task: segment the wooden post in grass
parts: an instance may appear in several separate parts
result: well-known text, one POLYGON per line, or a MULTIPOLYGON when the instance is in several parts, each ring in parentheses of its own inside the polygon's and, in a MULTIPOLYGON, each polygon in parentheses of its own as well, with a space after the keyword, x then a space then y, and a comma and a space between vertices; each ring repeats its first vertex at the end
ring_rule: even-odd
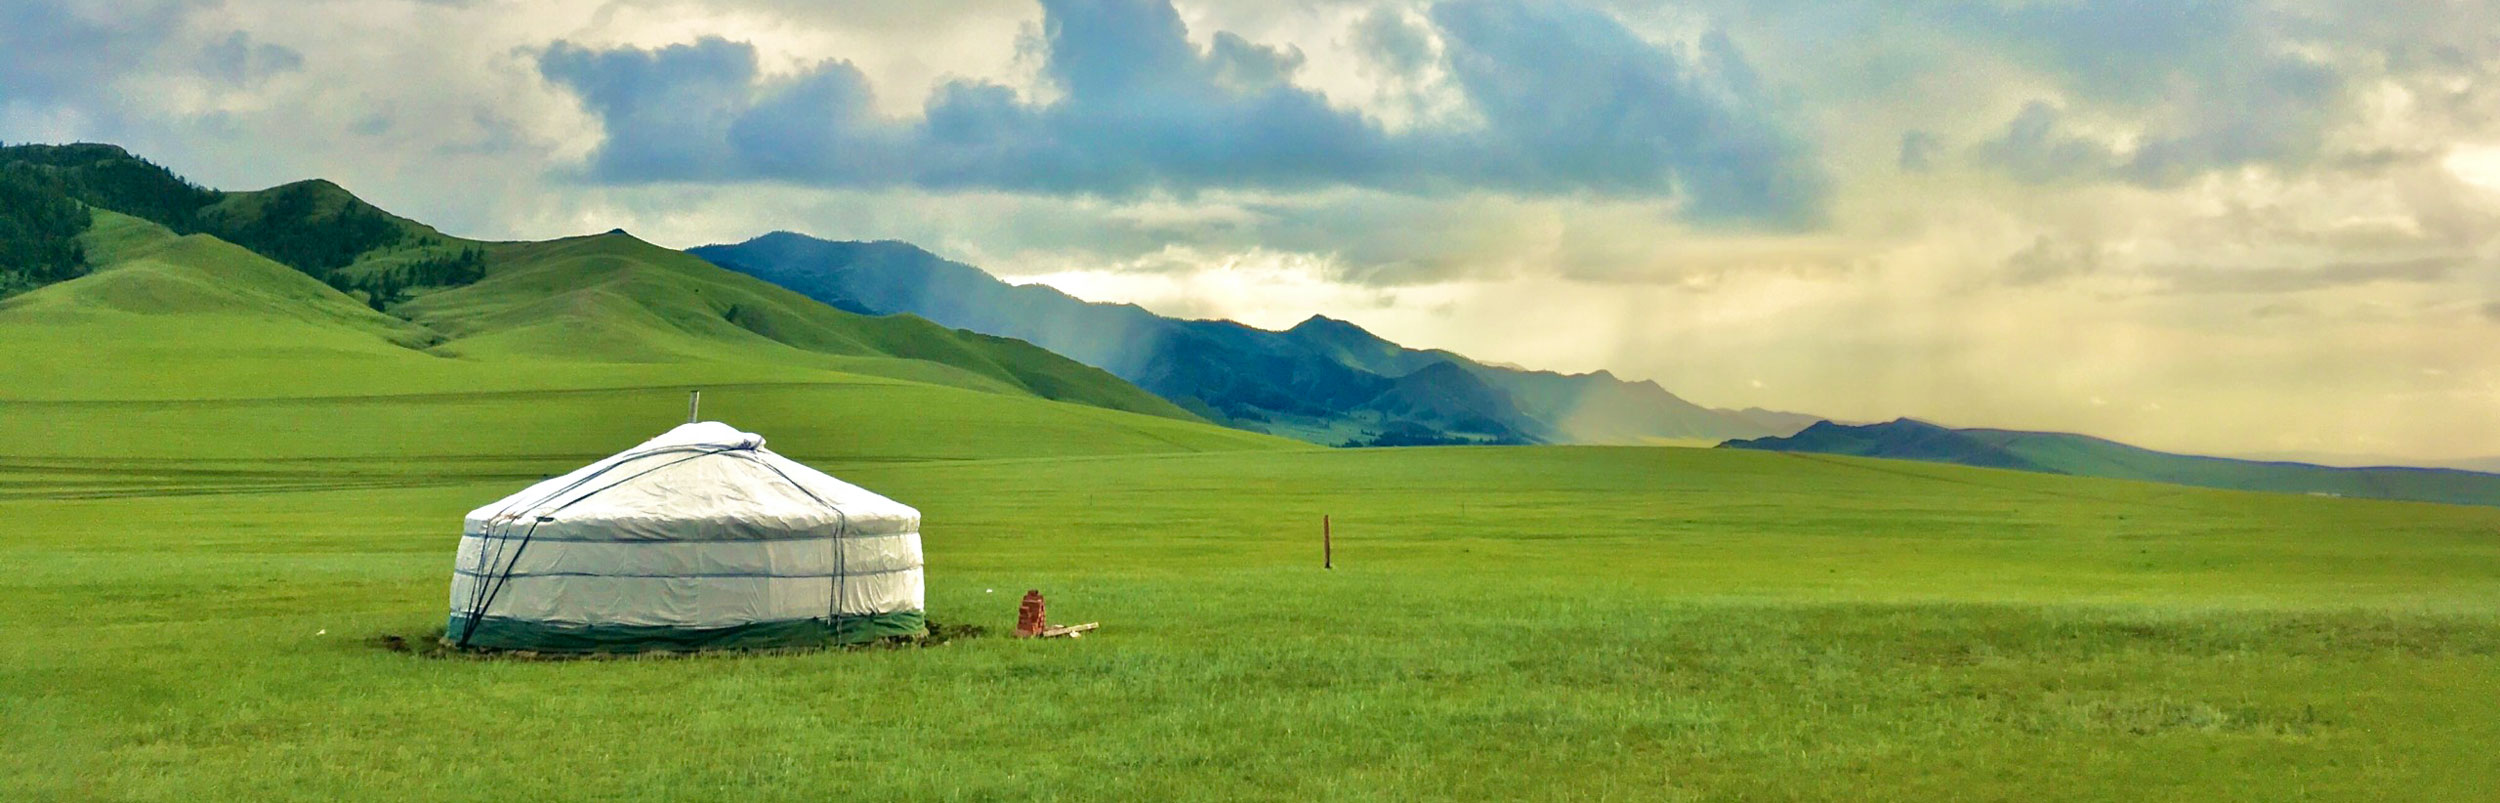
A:
POLYGON ((700 389, 690 391, 689 406, 689 414, 687 422, 690 424, 699 422, 699 413, 700 389))
POLYGON ((1324 569, 1333 570, 1333 541, 1329 516, 1323 514, 1323 541, 1324 569))

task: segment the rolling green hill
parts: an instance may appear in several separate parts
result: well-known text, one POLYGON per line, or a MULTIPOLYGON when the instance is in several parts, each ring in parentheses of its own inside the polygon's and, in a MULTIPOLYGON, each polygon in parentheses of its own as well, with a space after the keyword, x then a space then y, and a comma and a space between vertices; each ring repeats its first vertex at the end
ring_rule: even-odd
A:
POLYGON ((779 376, 792 369, 878 377, 1056 400, 1185 421, 1198 417, 1105 373, 1020 341, 952 330, 909 316, 868 316, 847 312, 619 232, 541 243, 487 243, 459 239, 380 210, 327 181, 301 181, 257 192, 208 191, 110 145, 0 147, 0 170, 23 179, 12 186, 95 210, 96 221, 72 243, 83 249, 77 269, 43 274, 54 282, 7 301, 23 320, 44 322, 24 333, 21 399, 63 395, 63 388, 128 379, 128 393, 183 384, 219 394, 255 392, 271 378, 213 358, 183 363, 229 369, 182 382, 116 371, 85 371, 98 361, 70 344, 98 342, 133 349, 136 361, 163 362, 193 348, 233 357, 268 349, 356 356, 358 364, 281 379, 281 383, 327 385, 316 393, 364 390, 361 379, 444 387, 484 362, 550 363, 501 373, 493 387, 563 385, 589 365, 641 365, 643 376, 779 376), (74 320, 112 330, 105 337, 62 325, 74 320))
POLYGON ((1816 453, 1904 459, 2084 476, 2116 478, 2227 489, 2500 506, 2500 475, 2449 469, 2396 467, 2342 468, 2290 462, 2269 462, 2165 453, 2083 435, 1992 429, 1953 429, 1903 418, 1892 422, 1866 425, 1817 424, 1790 437, 1729 441, 1724 448, 1816 453))
POLYGON ((834 309, 758 280, 720 269, 692 256, 613 233, 538 243, 505 243, 486 246, 486 276, 473 284, 426 293, 391 310, 448 337, 435 351, 448 355, 525 357, 599 362, 750 361, 797 364, 1035 396, 1192 421, 1195 416, 1100 371, 1019 341, 948 329, 913 316, 865 316, 834 309))
POLYGON ((105 210, 96 210, 91 227, 79 240, 97 269, 84 278, 48 286, 0 304, 59 319, 106 312, 134 315, 198 315, 274 321, 293 320, 312 328, 331 327, 380 337, 404 345, 421 344, 429 338, 420 326, 375 311, 315 279, 250 250, 206 234, 178 235, 157 224, 105 210))
MULTIPOLYGON (((69 145, 25 145, 0 147, 0 191, 12 185, 55 203, 68 202, 119 212, 153 222, 178 234, 206 234, 245 248, 366 300, 377 309, 396 299, 408 284, 445 284, 441 269, 427 274, 418 263, 456 261, 475 272, 459 242, 421 224, 388 214, 329 182, 310 179, 257 191, 229 192, 199 187, 166 169, 113 145, 85 143, 69 145)), ((47 279, 55 281, 76 275, 77 271, 56 272, 47 279)))
POLYGON ((178 235, 158 224, 98 209, 92 227, 79 238, 94 267, 87 275, 0 300, 0 399, 10 403, 62 398, 180 398, 253 395, 307 387, 329 387, 458 369, 414 350, 440 338, 421 326, 382 314, 308 276, 207 234, 178 235))

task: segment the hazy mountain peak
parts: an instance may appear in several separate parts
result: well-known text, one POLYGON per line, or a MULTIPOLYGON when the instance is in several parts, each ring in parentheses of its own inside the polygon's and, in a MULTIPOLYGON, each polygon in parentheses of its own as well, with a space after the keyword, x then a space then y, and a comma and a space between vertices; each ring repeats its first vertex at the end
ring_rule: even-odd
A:
POLYGON ((1355 442, 1376 443, 1523 442, 1645 443, 1658 438, 1711 439, 1793 433, 1803 422, 1754 418, 1693 406, 1650 381, 1625 382, 1606 370, 1580 376, 1485 365, 1453 353, 1406 348, 1345 320, 1316 313, 1279 332, 1222 320, 1188 320, 1158 315, 1136 305, 1085 302, 1043 285, 1010 285, 976 267, 944 259, 903 241, 833 242, 777 231, 740 244, 698 247, 693 254, 847 310, 918 314, 947 326, 1027 340, 1111 372, 1174 402, 1248 428, 1329 443, 1355 442))
POLYGON ((1993 429, 1956 429, 1905 417, 1881 423, 1854 426, 1821 421, 1790 437, 1727 441, 1722 448, 1815 453, 1955 463, 1977 466, 2246 490, 2367 497, 2500 506, 2500 476, 2449 469, 2411 468, 2335 468, 2295 463, 2263 462, 2162 452, 2077 434, 1993 429))
MULTIPOLYGON (((898 239, 848 240, 831 239, 801 232, 783 229, 770 232, 749 239, 736 245, 747 246, 790 247, 810 246, 827 247, 840 247, 882 252, 894 252, 925 255, 935 258, 942 258, 914 243, 898 239)), ((731 246, 704 246, 711 249, 731 246)))
POLYGON ((1352 322, 1315 314, 1285 330, 1289 334, 1320 337, 1342 342, 1360 342, 1392 347, 1395 345, 1352 322))

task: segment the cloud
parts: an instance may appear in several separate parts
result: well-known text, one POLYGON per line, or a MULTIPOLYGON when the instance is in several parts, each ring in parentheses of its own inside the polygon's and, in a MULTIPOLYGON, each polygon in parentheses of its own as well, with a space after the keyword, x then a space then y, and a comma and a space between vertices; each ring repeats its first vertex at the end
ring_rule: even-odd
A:
MULTIPOLYGON (((1344 186, 1405 192, 1487 189, 1524 194, 1673 198, 1688 220, 1797 227, 1820 220, 1829 182, 1803 140, 1784 126, 1740 51, 1725 36, 1711 33, 1689 48, 1653 45, 1605 14, 1573 7, 1494 0, 1456 0, 1431 9, 1450 75, 1472 106, 1476 122, 1395 131, 1291 82, 1305 56, 1219 31, 1200 53, 1173 7, 1160 0, 1048 0, 1044 5, 1042 73, 1060 93, 1052 103, 1035 102, 1007 86, 971 80, 945 82, 925 102, 919 120, 880 116, 858 67, 833 60, 788 77, 763 75, 752 45, 715 38, 654 49, 591 49, 562 41, 549 46, 539 62, 543 76, 578 93, 607 133, 591 167, 593 178, 620 183, 665 180, 769 180, 828 186, 969 189, 1115 197, 1222 189, 1294 190, 1344 186)), ((1369 19, 1355 29, 1393 58, 1420 59, 1419 34, 1369 19)))
POLYGON ((2051 183, 2083 178, 2104 178, 2119 168, 2123 160, 2104 143, 2065 133, 2062 124, 2063 110, 2049 103, 2036 100, 2026 104, 1998 137, 1973 145, 1971 152, 1976 163, 1998 169, 2020 181, 2037 184, 2051 183))
POLYGON ((1218 82, 1236 93, 1256 93, 1287 85, 1293 74, 1303 66, 1306 57, 1296 48, 1272 48, 1252 43, 1231 32, 1217 32, 1207 59, 1214 68, 1218 82))
POLYGON ((1910 130, 1904 132, 1901 138, 1896 165, 1906 172, 1928 172, 1936 167, 1938 158, 1944 147, 1942 138, 1935 133, 1922 130, 1910 130))
POLYGON ((2119 181, 2146 186, 2171 186, 2210 171, 2259 164, 2299 170, 2323 158, 2328 131, 2351 116, 2347 103, 2349 79, 2329 63, 2311 32, 2288 31, 2283 20, 2300 16, 2230 0, 2113 0, 2109 2, 1955 6, 1943 14, 1946 23, 2015 62, 2035 67, 2064 103, 2036 99, 2026 104, 2006 125, 2001 137, 1977 149, 1978 163, 2001 168, 2020 181, 2043 183, 2072 180, 2119 181), (2130 129, 2125 148, 2067 131, 2062 118, 2066 107, 2086 108, 2130 129))
POLYGON ((2086 242, 2064 242, 2042 234, 2029 246, 2009 256, 2004 262, 2002 279, 2006 284, 2018 286, 2038 285, 2090 274, 2098 270, 2102 261, 2100 246, 2086 242))
POLYGON ((2280 58, 2233 70, 2224 80, 2208 86, 2170 109, 2170 119, 2146 132, 2145 141, 2132 151, 2123 176, 2136 184, 2169 186, 2210 170, 2260 163, 2302 169, 2320 158, 2327 130, 2341 118, 2332 106, 2343 100, 2344 78, 2326 67, 2294 58, 2280 58))
POLYGON ((1479 132, 1457 132, 1445 167, 1473 164, 1491 184, 1558 192, 1591 189, 1632 194, 1682 181, 1688 217, 1704 220, 1755 220, 1801 224, 1818 218, 1826 180, 1797 137, 1762 114, 1770 103, 1751 67, 1723 32, 1712 31, 1684 58, 1651 45, 1603 14, 1558 3, 1454 2, 1434 6, 1431 16, 1442 32, 1455 78, 1488 125, 1479 132), (1572 42, 1568 50, 1556 50, 1556 42, 1572 42))
POLYGON ((205 74, 234 86, 249 86, 273 75, 302 69, 303 59, 299 52, 283 46, 256 42, 247 32, 235 31, 223 39, 210 44, 201 52, 200 67, 205 74))
POLYGON ((1389 8, 1375 8, 1357 23, 1352 32, 1352 38, 1358 49, 1393 74, 1414 74, 1427 68, 1435 58, 1429 32, 1409 22, 1405 15, 1389 8))
POLYGON ((2444 281, 2471 262, 2465 257, 2444 256, 2382 261, 2349 261, 2310 266, 2253 268, 2173 267, 2150 271, 2174 293, 2286 293, 2382 282, 2428 283, 2444 281))
POLYGON ((2141 104, 2158 101, 2178 88, 2177 79, 2205 82, 2228 72, 2228 63, 2255 55, 2263 44, 2262 16, 2250 12, 2252 4, 2235 0, 2098 0, 2094 2, 1994 3, 1948 3, 1930 7, 1936 22, 1977 42, 1995 44, 2001 53, 2042 71, 2073 91, 2098 99, 2141 104))
MULTIPOLYGON (((558 41, 541 56, 538 67, 546 78, 573 88, 590 111, 605 121, 611 132, 598 155, 601 170, 659 180, 699 178, 725 169, 732 161, 725 139, 728 129, 752 104, 745 97, 758 69, 753 47, 716 38, 705 38, 687 45, 672 45, 654 50, 626 49, 593 51, 558 41)), ((826 71, 842 70, 848 65, 831 65, 826 71)))
POLYGON ((101 82, 144 64, 181 30, 181 19, 188 10, 178 3, 142 1, 97 8, 72 3, 37 0, 0 4, 0 90, 0 106, 25 102, 49 102, 98 90, 101 82))

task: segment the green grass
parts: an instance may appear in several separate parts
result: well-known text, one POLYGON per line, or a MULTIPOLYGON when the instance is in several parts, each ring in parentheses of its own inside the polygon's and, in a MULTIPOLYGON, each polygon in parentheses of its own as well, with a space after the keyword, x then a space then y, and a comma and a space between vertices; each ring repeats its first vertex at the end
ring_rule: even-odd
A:
MULTIPOLYGON (((2499 777, 2488 747, 2500 739, 2500 510, 2207 491, 1938 466, 1687 449, 1517 448, 1251 452, 907 462, 859 457, 831 437, 791 446, 793 454, 924 509, 934 618, 1004 628, 1024 587, 1048 591, 1055 621, 1105 621, 1094 639, 1037 643, 989 637, 918 651, 544 664, 428 660, 374 649, 363 638, 437 627, 459 512, 521 483, 440 455, 396 465, 347 461, 410 486, 260 493, 201 480, 200 495, 81 499, 19 490, 0 503, 9 530, 0 607, 14 637, 0 647, 0 773, 29 798, 1031 797, 1616 799, 2475 799, 2499 777), (1317 517, 1336 521, 1338 570, 1317 569, 1317 517)), ((516 426, 510 451, 481 440, 445 446, 487 461, 570 448, 566 434, 516 426)), ((281 474, 296 462, 236 463, 281 474)))

